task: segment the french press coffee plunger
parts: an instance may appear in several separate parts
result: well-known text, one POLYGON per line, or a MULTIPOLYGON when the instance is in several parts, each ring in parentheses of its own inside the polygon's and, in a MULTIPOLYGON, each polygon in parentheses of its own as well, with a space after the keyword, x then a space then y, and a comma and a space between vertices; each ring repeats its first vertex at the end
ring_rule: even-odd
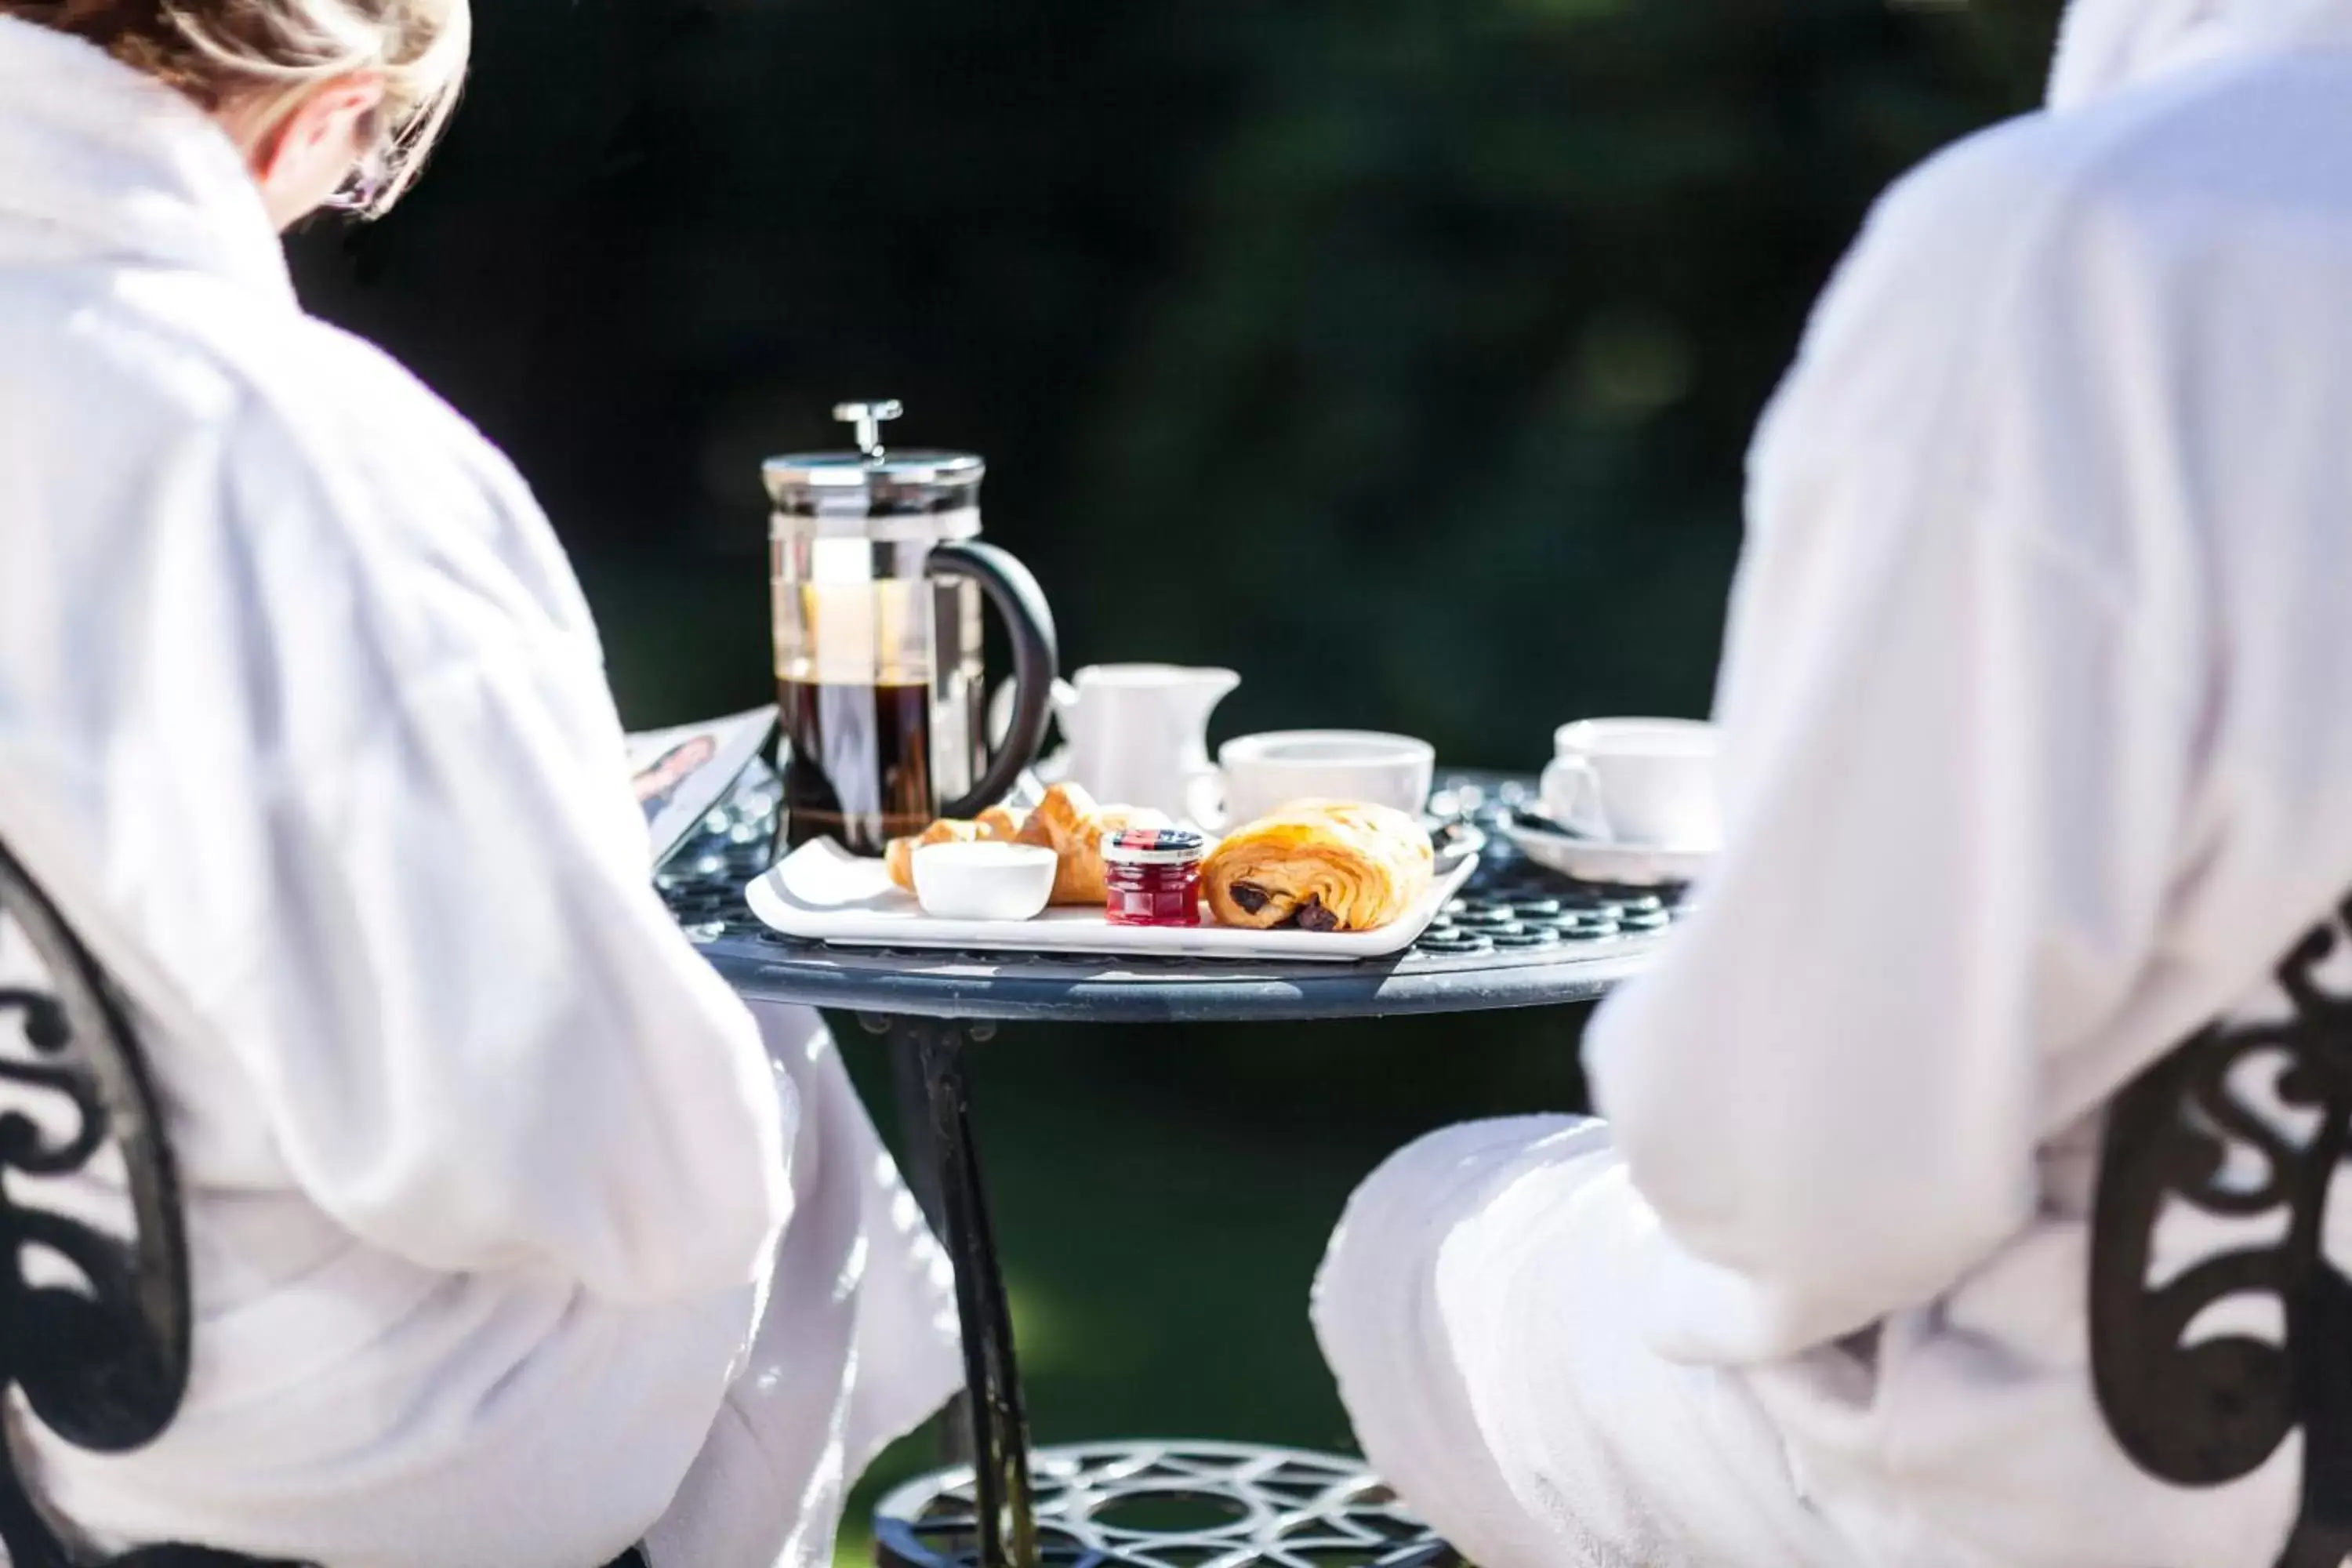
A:
POLYGON ((854 426, 858 450, 783 456, 763 463, 763 480, 772 501, 771 569, 773 644, 785 778, 785 848, 830 837, 857 854, 881 854, 888 839, 919 832, 939 816, 968 817, 1004 798, 1036 755, 1048 721, 1058 658, 1052 614, 1033 575, 1008 552, 979 541, 982 458, 964 452, 885 449, 881 426, 903 411, 894 399, 838 405, 834 416, 854 426), (992 754, 987 745, 982 599, 996 605, 1010 633, 1016 692, 1011 726, 992 754))

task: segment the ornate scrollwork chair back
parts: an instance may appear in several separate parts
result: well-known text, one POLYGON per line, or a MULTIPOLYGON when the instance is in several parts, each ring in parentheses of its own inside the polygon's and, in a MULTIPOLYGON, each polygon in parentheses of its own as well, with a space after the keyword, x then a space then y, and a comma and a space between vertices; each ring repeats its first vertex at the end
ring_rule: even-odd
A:
POLYGON ((2275 991, 2200 1032, 2131 1085, 2109 1109, 2095 1222, 2091 1296, 2093 1363, 2097 1399, 2118 1442, 2149 1473, 2182 1487, 2218 1487, 2252 1475, 2300 1429, 2305 1469, 2300 1514, 2279 1568, 2337 1568, 2352 1556, 2352 1284, 2326 1247, 2328 1204, 2352 1135, 2352 901, 2296 944, 2275 972, 2275 991), (2205 1237, 2236 1237, 2176 1259, 2164 1243, 2166 1227, 2188 1220, 2205 1237))
MULTIPOLYGON (((155 1099, 125 1007, 89 952, 16 861, 0 847, 0 1392, 11 1393, 31 1417, 72 1447, 108 1454, 133 1449, 160 1436, 178 1412, 189 1374, 192 1329, 188 1268, 178 1182, 155 1099), (43 1186, 85 1173, 120 1190, 127 1236, 43 1203, 43 1186)), ((78 1550, 31 1493, 12 1432, 0 1441, 0 1531, 12 1568, 73 1568, 104 1559, 78 1550)), ((156 1546, 110 1560, 120 1568, 223 1568, 253 1561, 200 1547, 156 1546)))

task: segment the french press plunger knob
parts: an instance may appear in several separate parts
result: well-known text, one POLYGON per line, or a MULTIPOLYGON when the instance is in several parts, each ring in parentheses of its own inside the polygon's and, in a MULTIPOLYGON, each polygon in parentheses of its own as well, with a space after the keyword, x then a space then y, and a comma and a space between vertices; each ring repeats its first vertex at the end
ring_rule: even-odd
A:
POLYGON ((902 403, 895 399, 844 402, 835 405, 832 414, 835 420, 853 425, 857 448, 870 460, 880 462, 887 455, 881 437, 881 424, 898 419, 903 412, 902 403))

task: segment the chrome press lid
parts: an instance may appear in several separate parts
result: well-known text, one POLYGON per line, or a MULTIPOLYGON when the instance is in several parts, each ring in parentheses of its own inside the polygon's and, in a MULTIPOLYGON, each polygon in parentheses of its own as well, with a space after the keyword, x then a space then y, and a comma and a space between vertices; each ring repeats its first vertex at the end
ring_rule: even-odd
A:
POLYGON ((857 450, 785 455, 766 459, 761 474, 780 527, 810 526, 825 532, 854 531, 848 525, 854 519, 893 520, 903 530, 907 519, 933 519, 929 530, 940 538, 967 537, 978 531, 977 497, 986 464, 975 454, 937 450, 888 450, 881 441, 882 426, 904 412, 898 400, 882 399, 836 405, 833 416, 854 426, 857 450))

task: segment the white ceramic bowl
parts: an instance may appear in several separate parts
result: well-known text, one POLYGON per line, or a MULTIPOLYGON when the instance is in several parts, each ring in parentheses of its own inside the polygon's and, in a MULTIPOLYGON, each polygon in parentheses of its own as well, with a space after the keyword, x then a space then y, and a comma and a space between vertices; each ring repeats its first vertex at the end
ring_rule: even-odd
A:
POLYGON ((1059 859, 1054 850, 1044 847, 991 842, 961 842, 919 847, 912 855, 912 872, 918 900, 927 914, 942 919, 974 921, 1029 921, 1042 912, 1050 901, 1059 859))
POLYGON ((1275 812, 1291 801, 1312 798, 1360 802, 1387 805, 1418 817, 1426 805, 1433 781, 1434 750, 1429 743, 1411 737, 1367 731, 1301 731, 1242 736, 1227 742, 1219 752, 1226 826, 1236 827, 1275 812))

